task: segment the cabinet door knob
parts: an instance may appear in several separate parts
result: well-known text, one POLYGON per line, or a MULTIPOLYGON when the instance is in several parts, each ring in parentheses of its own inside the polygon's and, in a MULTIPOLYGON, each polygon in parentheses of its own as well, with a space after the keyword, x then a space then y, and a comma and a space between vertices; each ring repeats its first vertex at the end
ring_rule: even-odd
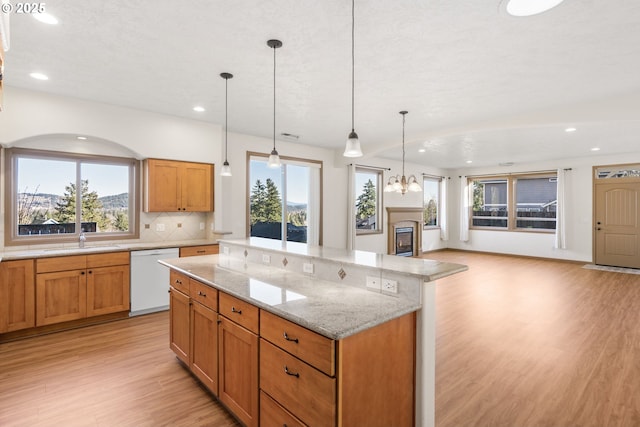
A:
POLYGON ((296 345, 299 341, 298 338, 290 338, 286 332, 286 330, 283 335, 285 340, 296 343, 296 345))
POLYGON ((300 377, 299 373, 294 373, 289 371, 287 366, 285 364, 284 369, 284 371, 287 375, 297 377, 295 378, 299 378, 300 377))
POLYGON ((233 313, 242 314, 242 310, 237 310, 233 305, 232 307, 232 311, 233 313))
POLYGON ((79 274, 84 275, 85 275, 85 272, 83 271, 79 274))

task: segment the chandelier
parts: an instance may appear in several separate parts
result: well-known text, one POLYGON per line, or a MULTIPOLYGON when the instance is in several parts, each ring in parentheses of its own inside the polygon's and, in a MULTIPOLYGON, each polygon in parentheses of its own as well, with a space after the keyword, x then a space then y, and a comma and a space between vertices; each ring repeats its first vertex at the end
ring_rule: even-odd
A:
POLYGON ((415 192, 423 191, 417 180, 416 175, 410 175, 407 179, 405 175, 405 115, 409 112, 405 111, 398 112, 402 115, 402 176, 396 175, 390 177, 384 189, 384 192, 397 192, 403 195, 408 191, 415 192))

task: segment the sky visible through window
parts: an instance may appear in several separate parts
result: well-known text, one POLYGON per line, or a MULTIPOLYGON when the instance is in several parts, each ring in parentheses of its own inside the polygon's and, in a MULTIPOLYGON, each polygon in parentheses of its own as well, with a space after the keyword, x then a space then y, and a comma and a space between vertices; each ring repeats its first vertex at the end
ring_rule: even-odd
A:
MULTIPOLYGON (((64 188, 75 180, 75 162, 37 159, 21 158, 18 165, 18 174, 19 192, 33 192, 37 188, 37 193, 54 194, 60 195, 64 188)), ((82 178, 89 180, 89 189, 96 192, 100 196, 109 196, 128 192, 128 167, 121 165, 106 165, 87 163, 82 163, 82 178)))
MULTIPOLYGON (((287 194, 287 202, 294 203, 306 204, 308 201, 309 172, 307 167, 288 167, 287 194)), ((251 179, 250 188, 252 189, 258 179, 264 184, 267 178, 273 179, 280 191, 282 191, 281 184, 281 170, 278 168, 268 168, 266 160, 251 160, 251 179)))

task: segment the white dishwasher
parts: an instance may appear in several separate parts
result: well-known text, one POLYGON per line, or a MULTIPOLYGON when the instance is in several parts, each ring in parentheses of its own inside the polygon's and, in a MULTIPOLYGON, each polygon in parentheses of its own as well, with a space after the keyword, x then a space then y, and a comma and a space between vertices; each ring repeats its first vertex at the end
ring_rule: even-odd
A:
POLYGON ((162 259, 179 258, 179 248, 164 248, 160 249, 131 251, 131 261, 130 265, 131 271, 131 307, 130 316, 140 315, 169 309, 169 268, 158 263, 158 260, 162 259))

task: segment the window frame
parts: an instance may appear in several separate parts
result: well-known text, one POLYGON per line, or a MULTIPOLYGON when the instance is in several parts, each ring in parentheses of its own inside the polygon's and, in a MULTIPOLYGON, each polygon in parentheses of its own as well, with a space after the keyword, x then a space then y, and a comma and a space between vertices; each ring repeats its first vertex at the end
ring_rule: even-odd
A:
MULTIPOLYGON (((518 219, 517 212, 517 181, 523 179, 550 178, 557 179, 557 171, 546 171, 544 172, 533 172, 510 174, 501 174, 481 176, 471 176, 467 177, 467 182, 470 188, 469 195, 469 229, 498 231, 535 233, 552 234, 556 232, 556 228, 551 229, 540 228, 518 227, 517 224, 518 219), (474 217, 473 212, 473 189, 472 185, 474 181, 487 181, 490 180, 505 180, 507 185, 506 194, 507 197, 506 204, 507 217, 501 217, 507 220, 507 227, 491 226, 479 226, 473 224, 474 217)), ((557 228, 557 216, 556 218, 556 226, 557 228)))
MULTIPOLYGON (((384 169, 364 166, 355 166, 355 173, 356 177, 360 173, 375 174, 377 178, 376 187, 376 229, 359 229, 356 224, 357 218, 353 218, 356 236, 363 235, 371 235, 384 233, 384 221, 382 208, 383 206, 383 193, 382 188, 384 180, 384 169)), ((354 187, 354 212, 355 214, 355 204, 357 200, 358 193, 354 187)), ((354 176, 354 186, 356 181, 354 176)))
MULTIPOLYGON (((296 164, 304 166, 304 163, 314 165, 318 165, 319 171, 319 186, 318 191, 320 192, 319 196, 318 217, 318 245, 323 245, 323 174, 324 168, 323 161, 280 155, 280 159, 286 163, 292 164, 296 164)), ((246 237, 251 239, 251 213, 250 200, 252 184, 251 181, 251 162, 252 158, 263 158, 268 161, 270 154, 266 153, 246 151, 246 191, 245 195, 246 207, 246 237)), ((286 239, 286 227, 282 228, 286 239)), ((283 221, 286 221, 284 214, 283 221)), ((283 203, 286 201, 283 197, 283 203)), ((311 167, 313 166, 305 165, 311 167)))
MULTIPOLYGON (((77 242, 81 232, 81 215, 76 211, 76 229, 75 233, 31 236, 25 235, 18 235, 17 218, 18 174, 17 163, 20 158, 31 158, 56 161, 66 161, 78 163, 95 163, 99 164, 128 166, 129 170, 129 230, 125 232, 115 232, 85 233, 88 241, 104 241, 134 239, 139 239, 140 197, 140 161, 132 158, 74 153, 13 147, 5 149, 5 217, 4 226, 5 246, 13 246, 77 242)), ((79 167, 76 167, 76 186, 82 178, 78 173, 79 167)))
POLYGON ((441 208, 441 197, 442 183, 443 177, 438 177, 423 175, 423 220, 424 220, 424 211, 426 208, 426 204, 424 203, 424 199, 426 188, 425 182, 427 181, 436 183, 437 190, 436 199, 436 225, 427 225, 426 221, 423 222, 423 230, 432 230, 441 228, 440 218, 441 208))

